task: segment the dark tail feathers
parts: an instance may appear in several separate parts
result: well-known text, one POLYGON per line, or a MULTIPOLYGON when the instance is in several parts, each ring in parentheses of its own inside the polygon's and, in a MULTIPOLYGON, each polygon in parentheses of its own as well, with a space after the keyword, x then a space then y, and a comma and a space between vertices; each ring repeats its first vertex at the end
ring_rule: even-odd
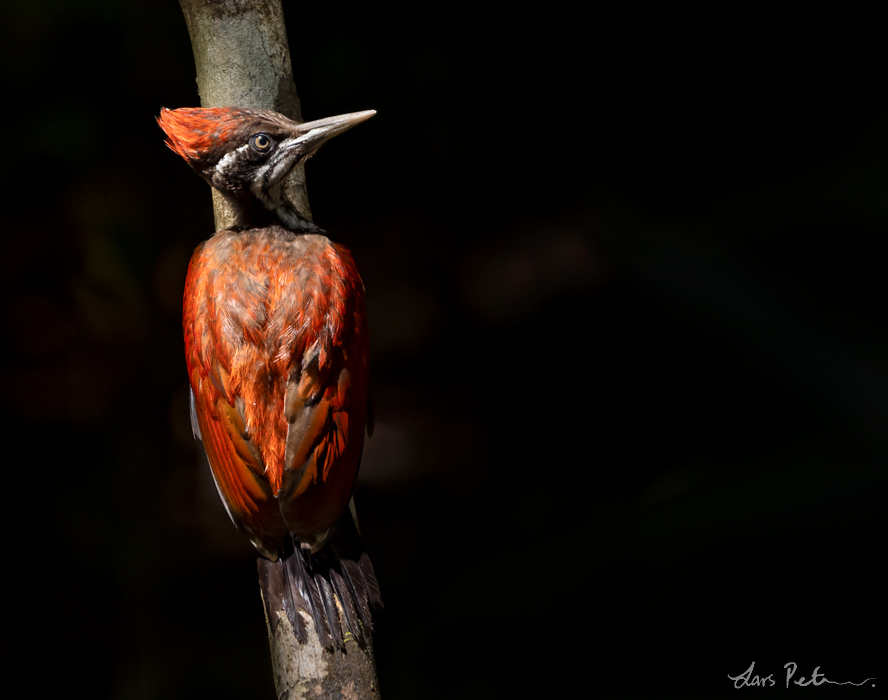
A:
POLYGON ((350 513, 347 509, 337 526, 337 530, 320 551, 314 554, 300 548, 292 539, 288 542, 283 555, 276 563, 260 558, 258 564, 260 579, 267 617, 274 632, 280 621, 278 611, 284 611, 300 644, 307 641, 307 631, 301 611, 311 617, 320 640, 325 649, 344 648, 345 641, 352 639, 364 648, 373 629, 373 615, 381 612, 382 604, 379 588, 372 565, 364 549, 350 513))

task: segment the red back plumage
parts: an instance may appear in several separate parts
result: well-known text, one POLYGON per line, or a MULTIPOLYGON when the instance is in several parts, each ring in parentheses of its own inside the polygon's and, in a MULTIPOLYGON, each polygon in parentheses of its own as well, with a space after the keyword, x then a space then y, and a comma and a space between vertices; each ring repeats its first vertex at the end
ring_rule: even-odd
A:
POLYGON ((200 247, 193 258, 186 283, 184 311, 186 357, 205 446, 221 490, 235 519, 260 541, 292 530, 307 535, 329 528, 346 505, 358 467, 366 417, 367 391, 367 335, 362 284, 349 252, 317 235, 297 243, 284 238, 282 229, 273 228, 236 233, 222 232, 200 247), (258 477, 267 495, 249 494, 250 472, 258 477))

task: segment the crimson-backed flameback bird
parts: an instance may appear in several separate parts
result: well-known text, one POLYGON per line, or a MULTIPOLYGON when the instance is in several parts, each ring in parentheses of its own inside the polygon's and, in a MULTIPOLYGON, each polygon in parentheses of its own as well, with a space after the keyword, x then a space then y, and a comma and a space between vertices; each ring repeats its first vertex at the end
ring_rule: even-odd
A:
POLYGON ((277 610, 284 610, 300 642, 307 638, 302 613, 311 616, 321 642, 329 649, 342 645, 349 635, 362 644, 372 628, 371 612, 381 604, 376 576, 361 543, 348 505, 359 466, 368 414, 368 339, 363 284, 348 249, 330 240, 286 198, 284 179, 326 141, 374 115, 370 110, 300 124, 272 111, 225 108, 163 110, 157 121, 168 137, 166 144, 233 204, 240 217, 235 226, 217 233, 197 248, 191 260, 185 285, 183 322, 193 431, 203 442, 219 494, 233 523, 245 532, 260 555, 260 579, 270 624, 277 627, 277 610))

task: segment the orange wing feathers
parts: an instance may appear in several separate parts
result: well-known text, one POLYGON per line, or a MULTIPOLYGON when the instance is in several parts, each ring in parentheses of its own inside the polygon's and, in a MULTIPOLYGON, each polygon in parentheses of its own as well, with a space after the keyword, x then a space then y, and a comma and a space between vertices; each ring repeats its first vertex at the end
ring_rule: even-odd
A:
POLYGON ((367 408, 367 334, 362 285, 349 252, 320 236, 295 236, 274 226, 269 229, 219 233, 196 250, 186 280, 184 322, 187 361, 199 427, 218 488, 234 522, 247 531, 257 548, 268 558, 276 559, 278 540, 292 531, 305 543, 322 542, 327 529, 339 518, 350 496, 360 459, 367 408))

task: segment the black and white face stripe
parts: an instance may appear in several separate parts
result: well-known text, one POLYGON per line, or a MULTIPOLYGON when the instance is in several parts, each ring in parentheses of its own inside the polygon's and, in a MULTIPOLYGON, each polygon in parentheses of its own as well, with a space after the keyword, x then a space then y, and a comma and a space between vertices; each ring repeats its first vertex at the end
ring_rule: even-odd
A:
POLYGON ((288 138, 280 142, 272 153, 268 155, 266 162, 256 170, 250 189, 256 196, 260 196, 260 191, 269 189, 285 178, 297 163, 308 155, 304 141, 299 138, 288 138))

